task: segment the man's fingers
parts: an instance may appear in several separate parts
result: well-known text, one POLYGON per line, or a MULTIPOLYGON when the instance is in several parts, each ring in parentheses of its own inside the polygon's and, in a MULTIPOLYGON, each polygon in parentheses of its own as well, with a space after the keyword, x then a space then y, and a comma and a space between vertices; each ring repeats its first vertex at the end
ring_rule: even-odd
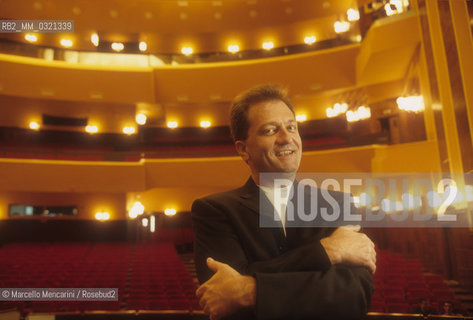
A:
POLYGON ((217 272, 221 267, 225 265, 225 264, 222 263, 217 261, 210 257, 208 257, 207 260, 207 265, 212 271, 217 272))
POLYGON ((374 274, 376 270, 376 265, 373 263, 371 263, 370 266, 370 270, 372 274, 374 274))
POLYGON ((203 308, 204 313, 208 315, 210 314, 210 309, 209 305, 205 304, 207 305, 202 306, 203 308))
POLYGON ((201 285, 196 291, 196 295, 200 300, 203 295, 206 289, 204 285, 201 285))

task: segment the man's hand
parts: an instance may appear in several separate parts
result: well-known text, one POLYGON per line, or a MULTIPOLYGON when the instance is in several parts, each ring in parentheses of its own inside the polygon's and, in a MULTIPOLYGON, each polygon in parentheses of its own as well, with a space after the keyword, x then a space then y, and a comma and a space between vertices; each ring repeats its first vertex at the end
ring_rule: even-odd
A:
POLYGON ((374 273, 376 269, 376 253, 374 243, 364 234, 359 232, 360 230, 360 226, 345 226, 337 228, 329 237, 324 238, 320 241, 333 265, 340 263, 354 265, 364 266, 369 268, 372 273, 374 273))
POLYGON ((208 257, 207 262, 208 267, 216 273, 208 280, 197 289, 196 294, 205 313, 210 316, 210 320, 216 320, 231 314, 242 308, 251 307, 255 306, 256 302, 256 280, 250 276, 242 276, 235 270, 228 265, 214 260, 208 257))

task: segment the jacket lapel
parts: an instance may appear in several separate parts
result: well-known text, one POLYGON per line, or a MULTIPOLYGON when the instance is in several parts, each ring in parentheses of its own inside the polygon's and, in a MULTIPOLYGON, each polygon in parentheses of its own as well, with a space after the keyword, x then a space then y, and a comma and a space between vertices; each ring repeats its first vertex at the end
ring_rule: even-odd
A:
POLYGON ((281 221, 277 221, 273 215, 277 214, 274 207, 265 194, 255 183, 251 176, 244 186, 240 190, 240 198, 239 200, 241 204, 249 209, 255 214, 259 216, 260 229, 265 229, 270 228, 273 235, 278 242, 282 241, 285 237, 281 221))

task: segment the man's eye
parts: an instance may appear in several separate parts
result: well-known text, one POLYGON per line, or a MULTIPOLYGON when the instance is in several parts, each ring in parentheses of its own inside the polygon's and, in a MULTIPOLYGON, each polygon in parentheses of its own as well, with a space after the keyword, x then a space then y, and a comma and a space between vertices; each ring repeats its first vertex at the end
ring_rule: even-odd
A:
POLYGON ((295 125, 290 125, 287 127, 289 131, 296 131, 297 130, 297 126, 295 125))
POLYGON ((263 132, 264 135, 269 135, 274 134, 276 130, 273 128, 267 128, 269 129, 264 129, 263 132))

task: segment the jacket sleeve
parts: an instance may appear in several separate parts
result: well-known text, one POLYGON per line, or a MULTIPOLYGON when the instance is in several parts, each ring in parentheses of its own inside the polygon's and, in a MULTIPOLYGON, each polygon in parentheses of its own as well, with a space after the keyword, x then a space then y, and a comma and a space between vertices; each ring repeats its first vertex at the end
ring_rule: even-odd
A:
POLYGON ((196 269, 199 280, 202 283, 209 279, 212 275, 206 264, 206 258, 210 257, 230 265, 242 274, 254 276, 257 272, 274 273, 300 271, 310 271, 317 270, 324 271, 330 269, 331 263, 323 247, 317 238, 300 247, 290 250, 275 258, 263 261, 249 263, 236 234, 227 217, 221 212, 207 201, 203 199, 197 199, 192 206, 192 215, 194 234, 194 246, 196 269))
POLYGON ((217 260, 228 264, 240 273, 253 275, 256 280, 257 294, 256 313, 257 319, 268 319, 289 318, 293 319, 309 317, 315 319, 319 317, 342 318, 361 318, 366 312, 368 308, 372 287, 371 275, 367 269, 359 267, 339 266, 331 266, 323 248, 318 241, 290 251, 274 259, 250 264, 247 258, 228 216, 215 205, 206 199, 197 199, 192 206, 192 216, 194 232, 194 245, 196 270, 200 284, 211 278, 214 273, 206 266, 206 258, 211 257, 217 260))

